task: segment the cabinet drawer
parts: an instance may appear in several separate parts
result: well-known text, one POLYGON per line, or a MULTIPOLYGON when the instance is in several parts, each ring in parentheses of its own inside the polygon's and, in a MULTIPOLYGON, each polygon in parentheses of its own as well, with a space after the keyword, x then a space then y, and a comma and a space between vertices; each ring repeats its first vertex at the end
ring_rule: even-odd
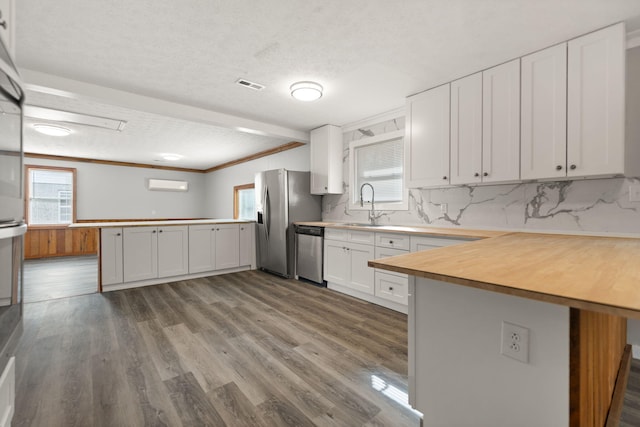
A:
POLYGON ((408 304, 408 276, 399 276, 376 270, 375 275, 375 296, 404 305, 408 304))
POLYGON ((376 233, 375 244, 377 246, 396 249, 409 250, 410 246, 410 236, 405 234, 383 233, 376 233))
POLYGON ((368 244, 373 245, 375 240, 375 233, 366 231, 349 230, 349 241, 356 243, 368 244))
POLYGON ((478 239, 458 239, 437 237, 417 236, 411 236, 410 242, 411 244, 410 246, 411 252, 414 252, 442 247, 456 245, 475 240, 478 239))
POLYGON ((407 254, 410 252, 406 250, 387 248, 376 246, 375 251, 375 258, 377 259, 407 254))
POLYGON ((344 229, 325 228, 325 232, 324 237, 325 240, 338 240, 347 241, 348 239, 348 230, 344 229))

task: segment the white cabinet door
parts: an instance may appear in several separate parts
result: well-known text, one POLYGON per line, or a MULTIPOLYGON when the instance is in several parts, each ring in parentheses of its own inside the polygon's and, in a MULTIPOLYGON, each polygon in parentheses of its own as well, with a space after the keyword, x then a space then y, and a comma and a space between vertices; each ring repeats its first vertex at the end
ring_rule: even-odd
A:
POLYGON ((123 245, 122 228, 104 228, 101 230, 100 247, 101 273, 101 281, 102 285, 109 285, 123 283, 123 245))
POLYGON ((350 279, 346 285, 351 288, 367 294, 374 295, 374 269, 368 266, 368 261, 375 259, 375 251, 374 246, 350 243, 347 245, 350 261, 350 279))
POLYGON ((348 283, 349 277, 350 262, 346 246, 348 244, 344 241, 332 240, 324 240, 324 263, 323 272, 324 280, 341 285, 345 285, 348 283))
POLYGON ((130 227, 123 229, 123 270, 124 282, 131 282, 156 278, 158 277, 157 239, 157 227, 130 227))
POLYGON ((624 174, 625 79, 625 28, 623 23, 568 41, 568 91, 567 156, 568 176, 624 174))
POLYGON ((188 226, 163 226, 158 228, 158 277, 168 277, 188 274, 189 270, 188 226))
POLYGON ((408 98, 406 108, 405 169, 407 188, 413 188, 443 186, 449 184, 449 154, 450 132, 450 85, 446 84, 408 98))
POLYGON ((215 270, 215 224, 207 224, 205 225, 195 225, 189 226, 189 272, 191 274, 215 270))
POLYGON ((482 162, 482 73, 477 73, 451 83, 451 184, 468 184, 481 182, 482 162))
POLYGON ((522 180, 561 177, 565 177, 567 173, 567 133, 567 44, 563 43, 523 57, 521 63, 522 70, 521 93, 521 175, 522 180))
POLYGON ((215 224, 215 269, 217 270, 238 267, 240 262, 239 241, 239 224, 215 224))
POLYGON ((375 296, 403 305, 408 305, 408 288, 409 278, 405 275, 404 277, 386 272, 387 271, 375 270, 375 296))
POLYGON ((342 131, 340 127, 331 125, 327 125, 312 130, 310 134, 310 153, 311 157, 310 176, 311 194, 343 194, 343 163, 342 159, 343 151, 342 131))
POLYGON ((482 77, 482 182, 514 181, 520 179, 520 60, 517 59, 484 71, 482 77))
POLYGON ((246 266, 250 264, 251 268, 255 268, 256 261, 255 246, 255 223, 248 223, 246 224, 240 224, 239 237, 239 266, 246 266))

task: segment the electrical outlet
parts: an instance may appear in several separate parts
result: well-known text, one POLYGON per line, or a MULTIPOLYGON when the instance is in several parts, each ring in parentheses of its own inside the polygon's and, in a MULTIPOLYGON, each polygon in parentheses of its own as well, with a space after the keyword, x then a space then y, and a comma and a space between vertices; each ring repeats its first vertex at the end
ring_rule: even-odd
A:
POLYGON ((445 214, 448 213, 448 205, 447 203, 443 203, 439 205, 441 206, 440 207, 441 213, 445 214))
POLYGON ((529 329, 504 321, 502 323, 502 331, 501 354, 524 363, 528 363, 529 347, 529 329))
POLYGON ((632 202, 640 202, 640 185, 630 185, 629 188, 629 201, 632 202))

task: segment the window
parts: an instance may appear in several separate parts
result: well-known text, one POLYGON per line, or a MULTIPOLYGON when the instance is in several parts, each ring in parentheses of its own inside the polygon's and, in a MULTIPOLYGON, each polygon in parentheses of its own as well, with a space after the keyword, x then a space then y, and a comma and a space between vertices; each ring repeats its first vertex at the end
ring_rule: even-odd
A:
POLYGON ((360 207, 360 189, 365 184, 370 184, 374 190, 374 210, 408 210, 408 196, 407 191, 404 187, 403 161, 404 145, 404 131, 397 131, 355 141, 350 144, 350 150, 351 192, 351 209, 371 209, 372 192, 368 185, 363 188, 363 199, 365 203, 364 207, 360 207))
POLYGON ((255 200, 254 183, 251 184, 247 184, 234 187, 234 219, 255 220, 255 200))
POLYGON ((73 223, 75 219, 75 181, 76 170, 71 168, 64 168, 40 166, 32 166, 26 165, 27 200, 28 204, 26 211, 28 225, 64 225, 73 223))

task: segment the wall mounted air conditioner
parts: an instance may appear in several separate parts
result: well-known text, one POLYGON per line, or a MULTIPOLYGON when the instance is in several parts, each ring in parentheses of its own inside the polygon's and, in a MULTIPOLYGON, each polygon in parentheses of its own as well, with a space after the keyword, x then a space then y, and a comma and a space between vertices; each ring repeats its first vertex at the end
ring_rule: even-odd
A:
POLYGON ((159 179, 153 179, 149 178, 148 181, 148 190, 155 191, 171 191, 188 192, 188 182, 186 181, 171 180, 159 179))

